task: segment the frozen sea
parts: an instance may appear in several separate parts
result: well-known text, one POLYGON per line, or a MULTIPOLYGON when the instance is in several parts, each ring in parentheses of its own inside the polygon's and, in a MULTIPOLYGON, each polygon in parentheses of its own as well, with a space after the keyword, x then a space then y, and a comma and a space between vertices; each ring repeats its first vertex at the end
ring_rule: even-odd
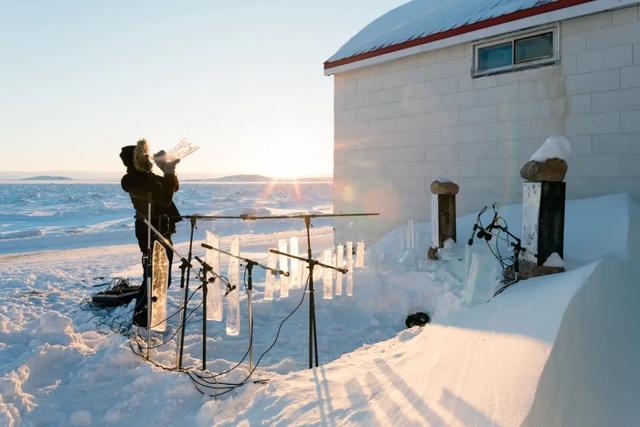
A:
MULTIPOLYGON (((121 188, 119 183, 0 183, 0 254, 77 248, 104 245, 135 243, 133 232, 133 211, 129 197, 121 188)), ((292 214, 298 212, 332 212, 332 198, 331 183, 181 183, 180 190, 173 198, 182 215, 200 214, 207 215, 237 215, 245 213, 254 213, 262 215, 277 214, 292 214)), ((302 222, 293 220, 246 222, 234 220, 219 220, 200 224, 199 230, 210 229, 221 235, 272 232, 302 228, 302 222)), ((188 239, 189 226, 187 220, 178 224, 178 231, 173 240, 180 242, 188 239)), ((317 220, 314 225, 330 225, 329 220, 317 220)))

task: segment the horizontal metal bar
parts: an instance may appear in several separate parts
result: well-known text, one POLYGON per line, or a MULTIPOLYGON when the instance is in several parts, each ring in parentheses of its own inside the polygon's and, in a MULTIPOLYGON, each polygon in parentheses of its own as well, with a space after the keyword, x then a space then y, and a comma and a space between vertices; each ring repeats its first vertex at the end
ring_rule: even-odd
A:
POLYGON ((355 213, 351 214, 308 214, 286 215, 260 216, 249 215, 229 216, 203 215, 191 215, 183 216, 180 218, 187 219, 214 220, 221 219, 255 220, 287 219, 323 218, 355 217, 372 216, 378 216, 380 213, 355 213))
POLYGON ((346 274, 348 271, 348 269, 340 268, 322 263, 314 259, 305 258, 287 253, 274 249, 268 250, 272 253, 285 256, 291 258, 303 261, 311 264, 320 266, 324 268, 328 268, 346 274))
POLYGON ((289 273, 282 270, 272 268, 250 259, 236 255, 218 248, 216 248, 205 243, 201 243, 201 246, 206 249, 213 250, 234 258, 244 261, 244 262, 253 264, 258 266, 268 271, 289 277, 289 273))
POLYGON ((172 250, 181 260, 185 259, 175 247, 148 221, 145 216, 141 215, 141 218, 146 224, 153 232, 162 242, 165 246, 172 250))

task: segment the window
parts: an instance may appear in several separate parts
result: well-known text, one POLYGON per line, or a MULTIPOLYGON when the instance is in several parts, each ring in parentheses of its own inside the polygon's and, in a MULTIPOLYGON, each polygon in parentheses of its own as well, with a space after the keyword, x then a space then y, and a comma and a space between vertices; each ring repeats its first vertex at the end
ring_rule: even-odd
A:
POLYGON ((528 32, 512 35, 474 46, 474 62, 473 73, 474 77, 518 70, 557 62, 559 58, 558 45, 559 47, 557 26, 528 32))

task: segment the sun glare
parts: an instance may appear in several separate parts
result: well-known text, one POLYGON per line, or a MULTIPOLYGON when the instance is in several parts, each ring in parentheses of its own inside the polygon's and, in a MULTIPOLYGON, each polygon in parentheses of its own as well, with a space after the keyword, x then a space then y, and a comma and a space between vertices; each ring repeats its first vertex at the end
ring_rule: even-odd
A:
POLYGON ((330 176, 330 172, 325 170, 322 166, 321 161, 318 157, 318 149, 306 141, 297 139, 295 140, 279 140, 270 144, 270 150, 263 152, 260 161, 260 173, 275 179, 282 180, 294 180, 299 178, 318 177, 330 176))

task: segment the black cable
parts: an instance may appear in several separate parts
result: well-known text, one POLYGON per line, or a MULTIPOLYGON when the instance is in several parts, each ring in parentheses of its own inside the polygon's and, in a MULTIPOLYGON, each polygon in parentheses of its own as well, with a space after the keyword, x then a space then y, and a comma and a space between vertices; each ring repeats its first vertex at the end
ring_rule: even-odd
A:
POLYGON ((480 233, 482 233, 482 237, 485 241, 487 246, 495 259, 497 260, 501 267, 502 283, 504 284, 494 293, 492 298, 500 294, 509 287, 520 281, 520 278, 516 276, 515 278, 508 277, 507 271, 516 265, 518 253, 517 253, 520 242, 513 234, 509 232, 508 225, 505 219, 498 215, 495 204, 492 205, 494 215, 489 229, 484 227, 481 218, 482 214, 487 211, 488 207, 483 207, 477 216, 476 224, 474 226, 474 231, 470 240, 471 243, 475 235, 475 230, 480 229, 480 233), (503 257, 499 248, 499 240, 503 240, 516 249, 514 249, 514 255, 507 257, 503 257), (496 244, 495 252, 488 240, 483 238, 487 235, 494 235, 490 232, 495 228, 499 230, 495 233, 496 240, 496 244), (500 236, 501 231, 505 233, 507 237, 500 236), (509 239, 515 239, 517 243, 513 243, 509 239), (501 219, 504 225, 499 224, 501 219), (512 260, 510 265, 507 260, 512 260))
MULTIPOLYGON (((142 347, 136 336, 136 343, 138 346, 139 352, 134 349, 133 344, 133 340, 128 341, 130 348, 133 353, 161 369, 168 371, 174 371, 187 374, 194 383, 202 387, 219 391, 220 392, 211 394, 196 388, 201 394, 216 398, 224 395, 246 384, 255 371, 258 367, 262 360, 276 345, 280 335, 283 326, 298 310, 303 304, 309 284, 309 277, 307 277, 300 301, 294 308, 279 324, 275 338, 271 344, 259 357, 254 366, 242 381, 238 383, 218 382, 217 377, 227 374, 240 366, 249 353, 253 345, 253 324, 250 333, 250 343, 246 353, 241 360, 232 367, 218 374, 207 376, 195 372, 196 367, 188 367, 180 369, 173 367, 168 367, 154 361, 144 355, 142 347)), ((202 301, 198 306, 191 310, 187 317, 183 329, 190 322, 195 310, 201 306, 202 301)), ((147 348, 148 350, 165 345, 175 336, 180 328, 177 328, 172 337, 164 343, 147 348)), ((195 294, 202 286, 199 286, 191 295, 185 304, 188 303, 195 294)), ((246 291, 248 292, 246 280, 246 268, 243 279, 246 291)), ((261 380, 256 383, 263 383, 265 380, 261 380)))
MULTIPOLYGON (((232 367, 220 373, 219 373, 207 378, 216 378, 219 376, 224 375, 232 371, 240 366, 246 359, 250 352, 252 348, 253 342, 253 322, 252 327, 249 333, 249 345, 245 353, 239 362, 238 362, 232 367)), ((245 289, 248 296, 248 288, 246 282, 246 278, 247 268, 245 267, 243 278, 245 289)))
MULTIPOLYGON (((287 320, 293 316, 301 306, 304 301, 309 284, 309 278, 307 278, 303 291, 301 300, 299 302, 296 306, 280 323, 274 340, 268 348, 261 354, 253 368, 248 374, 236 387, 240 387, 247 383, 248 380, 253 374, 259 365, 264 356, 270 352, 275 346, 277 342, 281 332, 282 327, 287 320)), ((206 394, 212 397, 218 397, 232 390, 226 391, 220 394, 211 394, 205 393, 199 390, 201 393, 206 394)), ((198 379, 199 378, 204 381, 207 382, 205 378, 198 375, 198 379)), ((216 383, 208 383, 214 388, 216 383)))
MULTIPOLYGON (((145 347, 146 351, 147 350, 158 348, 163 346, 167 344, 173 340, 173 339, 181 329, 182 328, 176 328, 176 329, 171 336, 164 341, 159 344, 153 345, 154 346, 145 347)), ((202 307, 202 302, 195 307, 194 307, 188 315, 185 321, 185 325, 189 323, 191 321, 191 317, 197 308, 198 309, 201 305, 202 307)), ((162 323, 161 321, 158 325, 162 323)))

